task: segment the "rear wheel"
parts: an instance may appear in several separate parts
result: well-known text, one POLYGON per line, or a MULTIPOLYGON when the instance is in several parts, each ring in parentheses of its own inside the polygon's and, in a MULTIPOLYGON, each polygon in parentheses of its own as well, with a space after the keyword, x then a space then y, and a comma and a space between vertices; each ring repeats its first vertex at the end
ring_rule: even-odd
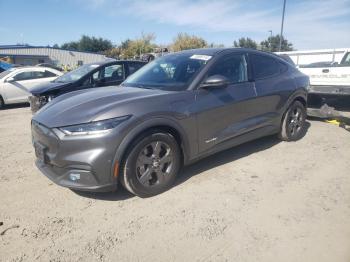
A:
POLYGON ((285 141, 294 141, 298 140, 304 136, 306 129, 306 109, 304 105, 299 101, 295 101, 288 109, 286 112, 282 121, 281 129, 279 135, 280 139, 284 140, 285 141))
POLYGON ((180 149, 178 144, 174 137, 168 133, 152 132, 145 135, 138 139, 132 144, 128 153, 121 166, 121 182, 127 190, 136 195, 142 197, 148 197, 156 195, 165 191, 173 184, 180 167, 180 149))

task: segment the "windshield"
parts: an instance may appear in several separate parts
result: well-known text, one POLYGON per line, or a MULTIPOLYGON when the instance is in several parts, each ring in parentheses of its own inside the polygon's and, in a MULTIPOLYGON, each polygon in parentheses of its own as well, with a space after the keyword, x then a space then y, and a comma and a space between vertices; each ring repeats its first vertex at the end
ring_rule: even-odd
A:
POLYGON ((64 83, 77 81, 78 80, 96 68, 100 66, 99 65, 89 64, 85 65, 84 65, 57 78, 54 82, 64 83))
POLYGON ((158 89, 173 91, 179 91, 187 89, 189 84, 211 57, 206 55, 180 54, 172 54, 156 59, 133 74, 121 85, 126 86, 143 88, 158 89))

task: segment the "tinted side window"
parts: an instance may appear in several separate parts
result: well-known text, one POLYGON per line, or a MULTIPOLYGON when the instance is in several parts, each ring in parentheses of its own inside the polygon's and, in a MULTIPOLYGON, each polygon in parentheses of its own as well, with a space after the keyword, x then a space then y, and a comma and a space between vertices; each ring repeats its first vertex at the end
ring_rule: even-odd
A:
POLYGON ((344 66, 350 66, 350 52, 346 54, 341 62, 341 65, 344 66))
POLYGON ((103 77, 106 81, 110 81, 123 80, 124 78, 124 69, 122 64, 117 64, 115 65, 111 65, 104 68, 104 72, 103 77))
POLYGON ((232 83, 238 83, 245 82, 248 80, 247 73, 247 63, 244 55, 242 54, 240 55, 233 55, 228 58, 224 58, 224 59, 218 61, 210 70, 208 74, 208 77, 215 75, 221 75, 226 77, 232 81, 232 83))
POLYGON ((44 73, 44 77, 53 77, 58 76, 54 73, 49 71, 45 71, 44 73))
POLYGON ((257 55, 253 54, 252 56, 251 54, 251 62, 253 66, 254 74, 256 79, 260 79, 269 77, 277 75, 280 73, 280 67, 279 62, 278 62, 274 59, 270 57, 261 55, 257 55))
POLYGON ((285 64, 280 62, 279 65, 279 71, 282 73, 286 72, 288 70, 288 66, 285 64))
POLYGON ((32 79, 45 78, 45 72, 39 71, 33 71, 32 74, 32 79))
POLYGON ((135 72, 143 66, 145 64, 139 63, 130 63, 128 64, 129 70, 129 75, 133 74, 135 72))
POLYGON ((20 81, 32 79, 32 72, 21 72, 23 73, 19 73, 13 77, 15 81, 20 81))

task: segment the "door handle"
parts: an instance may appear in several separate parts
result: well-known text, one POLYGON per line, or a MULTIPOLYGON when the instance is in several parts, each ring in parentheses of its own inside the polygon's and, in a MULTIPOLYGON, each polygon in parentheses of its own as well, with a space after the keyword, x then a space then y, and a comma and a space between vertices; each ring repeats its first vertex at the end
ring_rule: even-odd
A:
POLYGON ((329 69, 323 69, 322 72, 325 73, 329 73, 329 69))

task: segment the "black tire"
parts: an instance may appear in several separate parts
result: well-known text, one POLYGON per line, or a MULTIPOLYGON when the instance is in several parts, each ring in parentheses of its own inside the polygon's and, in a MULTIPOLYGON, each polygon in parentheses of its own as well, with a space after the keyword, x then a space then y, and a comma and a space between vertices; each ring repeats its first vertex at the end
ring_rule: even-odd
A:
POLYGON ((0 95, 0 110, 4 108, 5 104, 3 99, 0 95))
POLYGON ((120 175, 120 181, 125 188, 131 193, 140 197, 150 197, 161 193, 167 190, 173 183, 179 171, 181 163, 181 157, 179 145, 172 134, 154 131, 146 134, 138 138, 129 148, 124 159, 121 164, 120 175))
POLYGON ((306 131, 306 109, 304 105, 299 101, 294 101, 292 105, 288 108, 282 120, 281 129, 279 134, 279 138, 284 141, 296 141, 302 138, 304 135, 306 131))

